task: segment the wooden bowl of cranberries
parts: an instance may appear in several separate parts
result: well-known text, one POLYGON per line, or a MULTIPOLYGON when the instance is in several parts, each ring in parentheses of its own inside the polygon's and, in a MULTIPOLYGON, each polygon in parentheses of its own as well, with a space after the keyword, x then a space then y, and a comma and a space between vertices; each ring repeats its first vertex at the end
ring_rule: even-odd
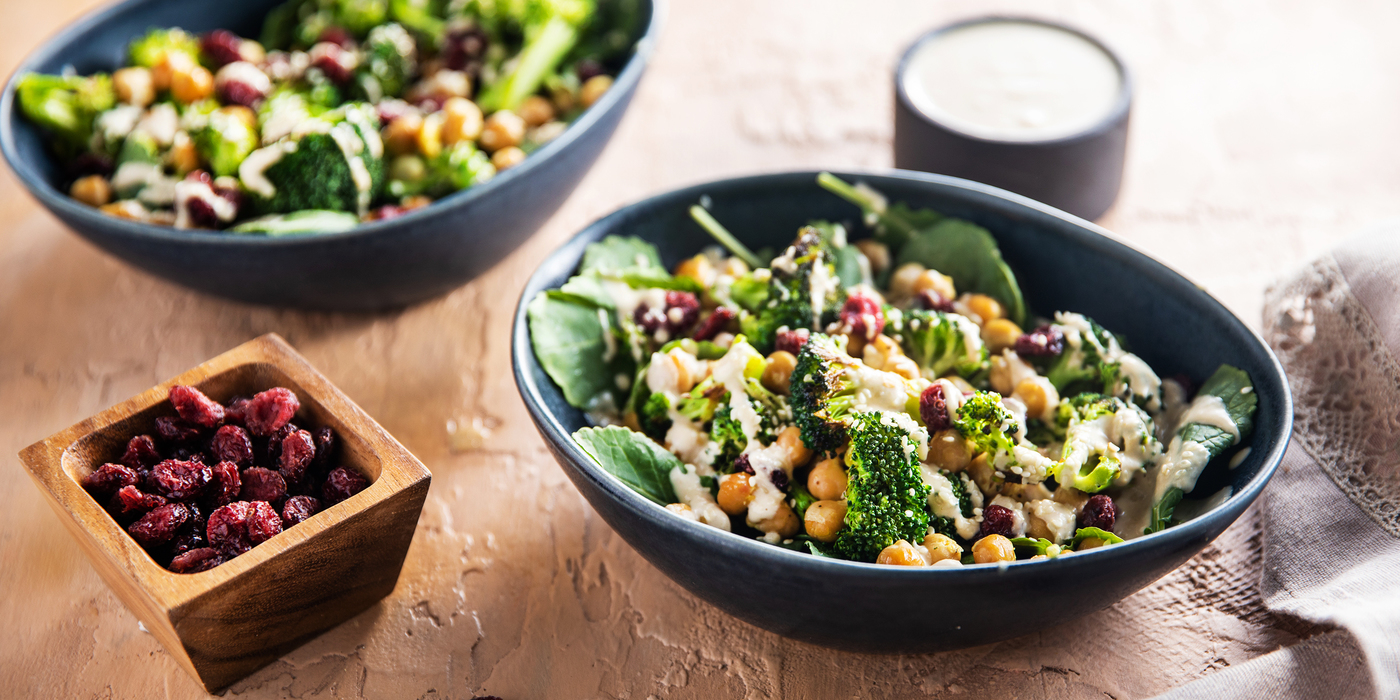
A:
POLYGON ((426 467, 275 334, 245 344, 30 447, 20 454, 39 488, 86 551, 99 574, 185 669, 210 691, 224 687, 375 603, 394 588, 432 478, 426 467))

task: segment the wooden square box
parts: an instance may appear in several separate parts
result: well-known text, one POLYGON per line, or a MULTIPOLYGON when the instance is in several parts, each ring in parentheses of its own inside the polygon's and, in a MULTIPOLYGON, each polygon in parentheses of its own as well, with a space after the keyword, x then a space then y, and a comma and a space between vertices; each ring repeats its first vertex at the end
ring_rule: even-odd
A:
POLYGON ((279 337, 270 333, 247 343, 23 450, 19 456, 56 512, 84 548, 96 570, 176 660, 209 691, 220 689, 374 604, 393 590, 429 488, 430 474, 420 462, 279 337), (195 574, 175 574, 155 562, 78 482, 102 463, 117 460, 130 437, 152 431, 156 417, 175 414, 167 399, 169 386, 194 385, 218 402, 281 385, 295 392, 302 405, 295 420, 304 425, 331 426, 340 440, 340 463, 357 469, 372 481, 365 490, 213 569, 195 574))

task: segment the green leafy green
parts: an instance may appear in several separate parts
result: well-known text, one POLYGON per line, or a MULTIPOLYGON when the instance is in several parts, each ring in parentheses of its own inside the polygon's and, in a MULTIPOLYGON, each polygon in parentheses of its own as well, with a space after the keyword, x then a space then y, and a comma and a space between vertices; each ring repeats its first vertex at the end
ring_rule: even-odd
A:
POLYGON ((328 210, 302 210, 284 214, 273 214, 249 220, 228 230, 229 232, 242 234, 255 233, 274 237, 295 234, 336 232, 348 230, 359 225, 359 218, 352 213, 328 210))
POLYGON ((1167 490, 1159 501, 1152 507, 1150 523, 1148 527, 1144 529, 1144 534, 1150 534, 1164 530, 1172 524, 1172 517, 1174 509, 1184 496, 1184 492, 1179 487, 1172 487, 1167 490))
POLYGON ((586 453, 605 470, 645 497, 661 505, 665 505, 676 502, 676 495, 670 479, 671 470, 679 467, 684 471, 688 468, 675 456, 640 433, 618 426, 609 426, 602 428, 583 428, 573 434, 574 439, 586 453))
POLYGON ((570 405, 586 409, 597 396, 615 389, 615 375, 621 371, 628 371, 618 363, 631 359, 619 347, 610 362, 604 360, 608 350, 606 339, 613 331, 600 317, 598 308, 548 293, 542 293, 529 303, 527 311, 532 343, 537 358, 544 369, 561 389, 570 405))
POLYGON ((1052 542, 1046 539, 1041 538, 1020 537, 1009 540, 1013 546, 1019 550, 1031 552, 1030 556, 1035 556, 1039 555, 1052 556, 1050 551, 1054 552, 1054 556, 1058 556, 1061 549, 1052 542), (1054 551, 1050 547, 1057 547, 1054 551))
POLYGON ((587 246, 578 272, 579 275, 594 271, 621 273, 632 268, 655 268, 664 270, 660 257, 655 246, 640 238, 610 235, 587 246))
POLYGON ((951 276, 959 290, 983 293, 996 299, 1003 305, 1008 318, 1020 325, 1025 321, 1025 304, 1014 274, 1002 259, 995 240, 987 230, 970 222, 957 219, 946 219, 931 228, 914 233, 899 251, 896 261, 896 267, 913 261, 951 276))
POLYGON ((1070 545, 1070 549, 1077 549, 1082 542, 1087 539, 1099 539, 1106 545, 1122 543, 1124 540, 1115 534, 1095 527, 1085 527, 1077 529, 1070 545))

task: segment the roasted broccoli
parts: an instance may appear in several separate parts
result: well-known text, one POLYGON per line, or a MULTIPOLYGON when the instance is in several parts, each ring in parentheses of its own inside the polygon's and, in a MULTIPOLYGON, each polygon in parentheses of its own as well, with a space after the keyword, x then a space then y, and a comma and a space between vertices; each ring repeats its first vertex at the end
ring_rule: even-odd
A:
POLYGON ((846 443, 847 430, 857 411, 873 408, 900 408, 911 417, 919 416, 919 390, 899 375, 872 369, 846 354, 829 335, 814 333, 800 351, 790 379, 792 412, 807 447, 818 453, 832 453, 846 443))
POLYGON ((309 209, 339 210, 363 213, 383 188, 384 169, 377 117, 372 107, 360 104, 350 104, 320 117, 327 124, 325 133, 313 132, 286 143, 276 143, 247 157, 238 171, 244 187, 252 193, 252 204, 255 211, 266 213, 287 212, 309 209), (274 148, 273 158, 264 158, 261 154, 274 148), (265 166, 260 172, 256 166, 265 166))
POLYGON ((637 420, 642 432, 659 443, 663 443, 667 432, 673 423, 670 413, 671 405, 669 398, 663 393, 651 393, 637 410, 637 420))
POLYGON ((575 46, 582 32, 592 20, 596 10, 596 0, 478 0, 472 4, 479 22, 497 35, 518 32, 523 38, 524 43, 512 66, 481 93, 477 101, 485 112, 506 109, 515 109, 526 98, 535 93, 575 46))
POLYGON ((1086 392, 1111 393, 1118 380, 1120 369, 1118 363, 1106 358, 1119 354, 1119 341, 1113 334, 1091 319, 1078 314, 1057 314, 1056 326, 1064 333, 1066 340, 1064 351, 1050 363, 1044 373, 1062 396, 1086 392))
MULTIPOLYGON (((955 508, 957 513, 965 520, 973 517, 973 507, 966 483, 959 474, 941 470, 935 470, 925 477, 925 481, 937 481, 933 474, 940 476, 948 485, 947 491, 940 495, 936 493, 931 494, 930 499, 939 503, 930 503, 932 514, 929 525, 934 531, 951 537, 960 537, 957 527, 957 519, 952 513, 948 513, 944 508, 955 508), (953 501, 945 504, 944 499, 953 501)), ((935 492, 939 491, 931 485, 931 489, 935 492)))
POLYGON ((396 197, 423 194, 433 197, 441 197, 456 191, 489 181, 497 173, 488 155, 470 142, 464 141, 445 149, 430 161, 416 155, 405 155, 395 158, 391 165, 387 190, 391 196, 396 197))
POLYGON ((1059 420, 1068 416, 1064 446, 1061 460, 1052 470, 1058 482, 1088 493, 1096 493, 1112 485, 1126 469, 1131 473, 1141 467, 1161 450, 1152 434, 1151 419, 1136 406, 1131 406, 1116 398, 1093 393, 1082 393, 1060 404, 1059 420))
POLYGON ((17 89, 20 108, 28 118, 57 137, 57 145, 64 156, 73 155, 87 149, 93 133, 93 122, 100 113, 114 107, 115 96, 110 77, 104 73, 85 77, 50 75, 30 73, 20 79, 17 89))
POLYGON ((901 539, 920 543, 930 527, 926 501, 930 487, 923 482, 915 443, 919 438, 912 433, 921 429, 903 414, 886 412, 866 412, 853 415, 849 429, 851 440, 845 456, 848 478, 845 526, 835 544, 837 551, 849 559, 874 562, 881 550, 901 539))
POLYGON ((190 60, 191 65, 197 63, 201 55, 199 38, 177 27, 168 29, 152 28, 143 36, 132 41, 128 47, 129 58, 132 65, 150 68, 160 63, 172 52, 185 54, 190 60))
POLYGON ((235 113, 224 111, 215 111, 208 116, 206 125, 195 134, 195 144, 202 159, 209 164, 211 172, 217 177, 236 175, 240 164, 259 144, 259 136, 253 126, 235 113))
POLYGON ((377 103, 386 97, 400 94, 417 70, 417 47, 413 37, 401 24, 389 23, 376 27, 370 31, 363 47, 364 57, 356 72, 354 80, 354 91, 357 98, 377 103))
POLYGON ((929 310, 915 309, 890 317, 900 319, 898 327, 894 329, 902 339, 901 344, 906 354, 918 364, 924 377, 935 379, 952 372, 964 377, 971 376, 985 367, 988 361, 988 353, 980 337, 980 330, 971 320, 961 315, 929 310))
POLYGON ((1015 416, 1002 404, 1000 394, 988 391, 978 391, 964 401, 957 411, 954 426, 967 441, 971 443, 975 452, 987 452, 992 459, 999 455, 1011 455, 1017 442, 1015 438, 1018 428, 1015 416))
MULTIPOLYGON (((714 463, 721 471, 727 470, 749 445, 751 439, 763 445, 771 444, 782 430, 792 423, 792 412, 786 397, 773 393, 762 385, 761 379, 766 363, 764 358, 740 335, 731 345, 727 353, 712 368, 712 380, 727 391, 719 399, 709 436, 718 451, 714 463), (742 394, 737 398, 733 395, 736 391, 742 394)), ((712 397, 713 391, 707 390, 712 397)))
POLYGON ((834 318, 844 300, 844 292, 836 275, 829 246, 817 229, 811 226, 802 228, 793 244, 778 258, 774 259, 766 297, 758 312, 741 314, 741 328, 756 348, 764 352, 771 352, 780 328, 823 328, 825 320, 834 318))

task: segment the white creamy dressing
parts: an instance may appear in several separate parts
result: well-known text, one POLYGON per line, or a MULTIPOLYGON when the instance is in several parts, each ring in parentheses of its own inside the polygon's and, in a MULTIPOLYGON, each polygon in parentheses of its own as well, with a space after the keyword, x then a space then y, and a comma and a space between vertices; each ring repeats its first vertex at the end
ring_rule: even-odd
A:
POLYGON ((999 495, 991 500, 991 505, 996 505, 1004 507, 1012 511, 1013 515, 1012 538, 1025 536, 1027 524, 1027 520, 1024 507, 1022 503, 1004 495, 999 495))
POLYGON ((372 196, 372 177, 361 154, 367 147, 353 126, 347 122, 341 122, 331 127, 329 134, 341 151, 350 169, 356 192, 357 213, 361 216, 366 215, 372 196))
POLYGON ((752 441, 745 453, 755 473, 751 481, 753 488, 753 498, 748 507, 746 520, 750 526, 765 532, 764 539, 771 543, 782 539, 776 531, 767 531, 762 525, 778 513, 786 497, 785 493, 774 484, 771 476, 779 470, 783 471, 790 479, 793 467, 788 458, 786 450, 776 443, 765 447, 754 449, 759 443, 752 441))
POLYGON ((875 369, 861 363, 852 368, 850 375, 856 389, 854 405, 863 410, 904 412, 909 400, 904 378, 899 375, 875 369))
POLYGON ((1182 500, 1173 511, 1173 519, 1182 522, 1194 519, 1225 503, 1233 493, 1233 488, 1227 485, 1203 500, 1182 500))
MULTIPOLYGON (((980 528, 980 523, 971 518, 967 518, 962 515, 959 502, 948 478, 935 468, 928 465, 921 465, 921 473, 923 482, 931 487, 928 499, 929 508, 935 516, 945 517, 952 520, 959 536, 967 540, 975 538, 980 528)), ((971 486, 976 491, 976 485, 971 486)))
POLYGON ((238 171, 240 181, 245 188, 261 197, 270 199, 276 195, 276 187, 265 175, 266 170, 281 160, 283 156, 296 151, 297 143, 288 141, 275 144, 252 151, 240 164, 238 171))
POLYGON ((96 118, 94 132, 96 136, 100 138, 100 143, 95 144, 95 150, 101 150, 105 144, 115 144, 129 135, 135 128, 144 111, 141 107, 133 105, 119 105, 102 113, 96 118))
POLYGON ((1240 436, 1238 427, 1234 422, 1220 397, 1208 394, 1198 396, 1180 416, 1177 420, 1178 430, 1182 427, 1192 424, 1200 424, 1218 428, 1232 436, 1232 444, 1239 442, 1240 436))
POLYGON ((934 384, 942 387, 948 417, 950 422, 956 420, 958 411, 964 403, 965 398, 959 387, 951 381, 947 379, 938 379, 934 384))
POLYGON ((1003 359, 1006 363, 1011 375, 1011 386, 1014 392, 1015 387, 1025 380, 1038 378, 1039 375, 1036 370, 1018 356, 1014 350, 1007 349, 1003 351, 1003 359))
POLYGON ((1063 503, 1048 499, 1030 501, 1025 507, 1028 512, 1043 521, 1052 534, 1052 541, 1058 544, 1071 540, 1077 528, 1077 513, 1072 505, 1063 503))
POLYGON ((739 422, 751 448, 754 443, 754 439, 761 427, 761 417, 756 410, 746 392, 745 370, 751 357, 748 353, 738 352, 728 352, 712 364, 712 377, 729 392, 730 416, 739 422))
POLYGON ((168 103, 162 103, 152 106, 137 123, 132 131, 146 133, 162 147, 170 146, 179 128, 179 115, 173 106, 168 103))
POLYGON ((236 61, 221 67, 215 75, 215 89, 222 89, 231 81, 242 83, 254 89, 263 95, 267 95, 272 89, 272 83, 268 76, 254 64, 244 61, 236 61))
POLYGON ((1120 369, 1120 380, 1128 389, 1133 397, 1145 397, 1147 401, 1146 409, 1150 411, 1158 411, 1161 407, 1161 392, 1162 381, 1146 362, 1134 354, 1130 353, 1124 353, 1117 359, 1120 369))
MULTIPOLYGON (((601 285, 612 301, 619 318, 634 319, 636 309, 644 303, 649 310, 665 309, 666 290, 657 288, 633 289, 625 283, 615 280, 602 280, 601 285)), ((641 362, 645 352, 638 334, 631 334, 629 338, 630 352, 635 361, 641 362)), ((658 335, 665 334, 664 328, 657 331, 658 335)))
POLYGON ((920 462, 927 459, 929 435, 926 429, 920 425, 906 413, 891 411, 881 411, 880 416, 881 423, 889 427, 895 427, 907 433, 907 437, 901 435, 902 445, 906 460, 916 454, 920 462))
POLYGON ((1242 464, 1244 460, 1248 458, 1249 454, 1251 453, 1252 447, 1245 447, 1237 452, 1229 461, 1228 465, 1228 469, 1233 470, 1242 464))
POLYGON ((270 102, 268 110, 264 117, 261 131, 263 143, 269 145, 291 134, 302 122, 311 120, 311 116, 305 104, 299 97, 288 95, 274 97, 270 102))
POLYGON ((696 515, 699 522, 727 531, 731 529, 729 517, 718 505, 710 490, 701 483, 699 470, 676 467, 669 472, 670 480, 679 502, 688 505, 696 515))
POLYGON ((610 364, 615 359, 617 351, 617 342, 615 337, 611 330, 611 319, 607 310, 602 308, 597 308, 597 313, 600 325, 603 330, 602 335, 604 343, 604 353, 602 359, 605 364, 610 364))
POLYGON ((1055 462, 1026 443, 1014 445, 1011 457, 1014 462, 1010 469, 1014 473, 1021 475, 1024 484, 1038 484, 1044 481, 1055 462))
POLYGON ((146 187, 166 178, 160 164, 136 161, 128 161, 120 166, 112 176, 111 183, 114 190, 120 194, 136 192, 146 187))
POLYGON ((149 180, 147 185, 138 192, 137 199, 147 206, 156 207, 169 207, 175 204, 176 198, 176 187, 179 181, 174 178, 166 176, 160 172, 158 177, 154 177, 149 180))
MULTIPOLYGON (((820 321, 827 295, 836 291, 840 280, 832 275, 828 266, 819 261, 813 264, 809 280, 810 301, 812 309, 812 327, 820 327, 820 321)), ((873 320, 866 323, 867 332, 873 332, 874 325, 873 320)), ((873 336, 866 339, 873 339, 873 336)))
POLYGON ((969 317, 956 313, 945 314, 946 318, 957 327, 957 332, 961 335, 964 345, 965 361, 970 363, 979 361, 984 344, 981 337, 979 327, 969 317))
POLYGON ((200 200, 210 207, 219 221, 224 222, 232 221, 237 212, 236 205, 215 193, 208 183, 195 180, 181 180, 174 185, 176 215, 174 224, 175 228, 190 228, 194 225, 189 212, 189 203, 193 200, 200 200))
POLYGON ((770 263, 770 269, 780 271, 789 275, 796 273, 796 261, 795 263, 796 250, 795 246, 790 246, 778 257, 773 259, 770 263))
POLYGON ((903 88, 916 108, 953 129, 982 138, 1010 141, 1034 141, 1061 138, 1087 131, 1108 117, 1120 98, 1123 80, 1115 62, 1103 49, 1076 33, 1034 22, 1011 20, 992 20, 959 27, 935 36, 915 50, 902 77, 903 88))
POLYGON ((1160 469, 1158 474, 1153 502, 1159 500, 1172 487, 1180 488, 1185 493, 1191 492, 1196 482, 1211 456, 1209 450, 1204 446, 1194 441, 1184 441, 1178 436, 1173 439, 1165 455, 1159 463, 1160 469))
POLYGON ((1076 472, 1085 465, 1090 456, 1098 454, 1118 459, 1122 470, 1114 483, 1120 487, 1130 483, 1138 472, 1142 471, 1161 454, 1161 446, 1153 435, 1149 419, 1133 407, 1124 405, 1118 411, 1087 421, 1073 420, 1067 430, 1063 459, 1066 469, 1076 472))

